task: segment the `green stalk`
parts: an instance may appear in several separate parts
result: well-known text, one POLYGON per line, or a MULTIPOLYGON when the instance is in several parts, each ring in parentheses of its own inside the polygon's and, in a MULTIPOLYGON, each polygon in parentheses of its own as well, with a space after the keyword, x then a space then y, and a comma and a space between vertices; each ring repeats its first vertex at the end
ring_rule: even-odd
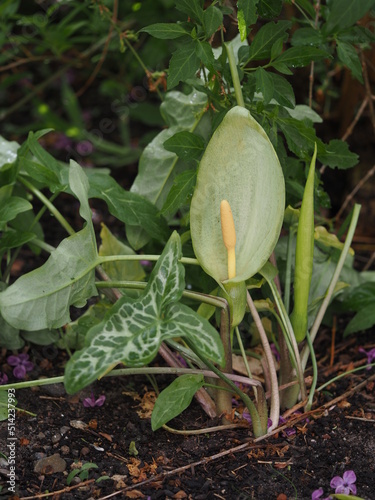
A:
POLYGON ((23 177, 19 175, 18 180, 28 189, 46 206, 54 217, 59 221, 63 228, 67 231, 69 235, 76 234, 74 230, 62 215, 50 201, 49 199, 45 197, 41 191, 40 191, 32 184, 23 177))
POLYGON ((307 342, 310 352, 313 370, 313 380, 311 386, 307 404, 306 404, 305 408, 305 412, 310 411, 310 410, 312 406, 316 385, 317 385, 318 371, 317 363, 315 353, 312 342, 311 343, 311 338, 309 333, 307 333, 306 338, 307 342))
MULTIPOLYGON (((134 261, 140 260, 157 261, 160 257, 160 255, 112 255, 110 256, 99 256, 98 259, 100 264, 109 262, 120 261, 129 261, 136 260, 134 261)), ((183 257, 178 261, 184 264, 196 265, 200 265, 197 259, 193 258, 183 257)))
POLYGON ((297 343, 303 341, 306 335, 307 330, 308 310, 308 302, 313 266, 314 238, 314 187, 315 167, 317 148, 315 143, 314 153, 312 158, 306 183, 299 218, 296 243, 295 260, 294 287, 294 308, 290 317, 297 343))
POLYGON ((269 429, 269 432, 278 426, 280 411, 280 403, 277 377, 276 370, 269 342, 258 312, 252 299, 249 292, 247 290, 247 301, 250 311, 259 333, 268 367, 271 384, 271 400, 270 417, 272 421, 272 425, 269 429))
MULTIPOLYGON (((314 343, 315 338, 327 309, 330 302, 343 267, 354 235, 359 216, 361 205, 355 203, 353 210, 353 216, 348 231, 344 246, 342 251, 334 273, 324 299, 322 303, 310 332, 311 343, 314 343)), ((309 350, 308 346, 305 346, 302 352, 301 359, 303 371, 305 369, 309 355, 309 350)))
MULTIPOLYGON (((228 307, 221 310, 220 325, 220 335, 224 350, 224 366, 222 367, 222 371, 228 373, 232 373, 232 362, 231 339, 231 331, 229 305, 228 307)), ((230 415, 232 408, 232 394, 225 390, 220 390, 216 392, 215 401, 218 415, 223 415, 223 424, 229 423, 229 419, 225 417, 230 415)), ((228 388, 225 379, 221 378, 218 383, 219 386, 223 388, 228 388)))
POLYGON ((245 103, 243 97, 241 85, 239 77, 232 44, 230 43, 224 43, 227 53, 229 65, 232 78, 235 94, 236 99, 239 106, 245 107, 245 103))
POLYGON ((284 303, 285 309, 287 314, 289 314, 290 308, 290 296, 291 284, 292 254, 292 250, 293 232, 292 228, 290 228, 288 237, 287 248, 286 271, 285 277, 284 298, 284 303))

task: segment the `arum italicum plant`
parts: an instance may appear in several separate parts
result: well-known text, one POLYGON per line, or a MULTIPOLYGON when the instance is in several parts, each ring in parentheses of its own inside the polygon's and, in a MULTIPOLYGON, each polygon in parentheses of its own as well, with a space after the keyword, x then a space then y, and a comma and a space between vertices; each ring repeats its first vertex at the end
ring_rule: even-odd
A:
MULTIPOLYGON (((191 204, 190 215, 191 236, 195 254, 202 268, 217 281, 229 305, 230 314, 226 316, 223 310, 221 317, 221 335, 226 353, 226 362, 225 371, 231 371, 231 339, 233 330, 241 321, 244 315, 247 301, 251 310, 253 304, 246 288, 246 281, 257 273, 268 260, 278 240, 283 220, 285 200, 285 188, 282 169, 274 149, 268 137, 262 128, 253 118, 248 110, 240 106, 236 106, 227 112, 222 122, 214 133, 201 160, 197 177, 197 182, 191 204)), ((253 421, 259 417, 263 431, 267 430, 267 414, 264 395, 257 389, 256 397, 257 411, 253 408, 249 408, 253 421)), ((217 399, 218 411, 223 412, 230 410, 230 394, 222 392, 217 399)), ((269 364, 269 370, 275 373, 267 339, 262 339, 269 364)), ((278 422, 278 402, 274 401, 272 417, 278 422)))

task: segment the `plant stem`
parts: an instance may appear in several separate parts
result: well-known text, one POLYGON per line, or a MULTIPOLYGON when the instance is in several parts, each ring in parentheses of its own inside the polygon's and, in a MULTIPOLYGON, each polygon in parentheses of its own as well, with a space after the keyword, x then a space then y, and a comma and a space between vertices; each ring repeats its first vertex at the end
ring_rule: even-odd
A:
POLYGON ((316 385, 317 385, 318 371, 317 363, 315 353, 312 342, 311 341, 310 335, 307 331, 306 338, 307 342, 310 352, 313 369, 313 380, 310 389, 310 391, 307 403, 305 407, 305 412, 306 412, 310 411, 312 406, 316 385))
POLYGON ((227 52, 228 60, 232 78, 235 94, 236 99, 239 106, 245 107, 245 103, 243 97, 241 85, 239 77, 232 44, 228 43, 224 43, 227 52))
POLYGON ((269 342, 258 312, 250 295, 249 291, 247 291, 247 301, 250 311, 259 333, 268 367, 269 375, 270 373, 271 389, 271 402, 270 417, 272 421, 272 424, 268 431, 271 431, 278 426, 280 407, 280 403, 276 370, 269 342))
POLYGON ((40 191, 32 184, 23 177, 19 175, 18 180, 26 187, 43 203, 60 223, 65 230, 71 235, 76 234, 74 230, 62 215, 50 201, 49 199, 45 197, 41 191, 40 191))
MULTIPOLYGON (((157 261, 160 257, 160 255, 138 255, 123 255, 101 256, 98 257, 100 264, 109 262, 120 261, 144 260, 153 261, 157 261)), ((193 258, 182 257, 179 261, 184 264, 196 265, 200 265, 197 259, 193 258)))
MULTIPOLYGON (((324 299, 319 310, 310 332, 311 343, 313 343, 332 297, 335 288, 349 251, 356 227, 358 221, 361 205, 355 203, 353 210, 353 216, 348 231, 344 246, 342 251, 334 273, 324 299)), ((303 370, 305 369, 309 355, 309 349, 307 344, 302 351, 301 361, 303 370)))
MULTIPOLYGON (((232 362, 231 339, 231 334, 230 319, 229 306, 226 308, 221 310, 220 325, 220 335, 224 350, 224 364, 222 371, 228 373, 232 373, 232 362)), ((232 408, 232 394, 224 390, 218 390, 215 399, 218 414, 223 416, 223 424, 230 423, 226 415, 230 415, 232 408)), ((227 388, 227 385, 223 379, 220 379, 218 384, 220 387, 227 388)))
MULTIPOLYGON (((222 298, 210 295, 192 291, 184 290, 182 296, 211 305, 215 307, 223 308, 227 307, 227 301, 222 298)), ((147 282, 131 281, 101 281, 95 282, 96 288, 115 288, 138 289, 145 289, 148 283, 147 282)))
MULTIPOLYGON (((218 370, 214 371, 196 369, 173 367, 142 367, 138 368, 130 368, 116 369, 106 374, 103 378, 115 376, 145 375, 150 374, 154 375, 163 374, 177 375, 186 374, 202 374, 206 377, 221 378, 217 373, 218 370)), ((64 383, 64 376, 63 376, 34 380, 3 385, 0 386, 0 391, 12 388, 17 389, 15 390, 39 386, 50 385, 60 383, 64 383)), ((258 380, 252 379, 238 375, 229 374, 225 374, 226 378, 236 382, 251 386, 257 386, 261 387, 261 384, 258 380)))

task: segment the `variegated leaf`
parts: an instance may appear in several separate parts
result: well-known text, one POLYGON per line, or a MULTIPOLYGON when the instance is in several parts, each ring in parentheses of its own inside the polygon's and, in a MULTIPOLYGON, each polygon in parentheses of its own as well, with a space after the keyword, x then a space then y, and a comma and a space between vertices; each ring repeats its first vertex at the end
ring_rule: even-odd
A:
POLYGON ((156 265, 149 282, 140 299, 136 300, 124 296, 114 305, 103 321, 88 332, 85 349, 76 352, 66 366, 65 375, 66 390, 70 393, 74 393, 104 374, 110 368, 121 362, 128 366, 137 367, 150 363, 157 353, 162 341, 175 337, 189 337, 199 351, 211 359, 221 362, 223 358, 223 350, 218 333, 208 322, 186 306, 176 303, 181 297, 184 284, 184 267, 177 261, 181 256, 181 243, 177 233, 173 233, 156 265))

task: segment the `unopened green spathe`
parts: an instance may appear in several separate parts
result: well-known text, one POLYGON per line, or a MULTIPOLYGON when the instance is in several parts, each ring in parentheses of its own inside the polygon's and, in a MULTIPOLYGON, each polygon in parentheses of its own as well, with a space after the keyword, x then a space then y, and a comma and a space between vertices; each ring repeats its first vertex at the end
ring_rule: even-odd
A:
POLYGON ((199 166, 196 186, 191 204, 190 216, 192 241, 196 256, 203 269, 219 283, 243 282, 258 272, 268 259, 278 239, 283 219, 285 200, 285 187, 283 173, 275 151, 266 133, 245 108, 236 106, 228 112, 210 140, 199 166), (223 200, 227 200, 232 210, 236 234, 236 276, 228 280, 227 250, 224 244, 220 221, 220 205, 223 200))

